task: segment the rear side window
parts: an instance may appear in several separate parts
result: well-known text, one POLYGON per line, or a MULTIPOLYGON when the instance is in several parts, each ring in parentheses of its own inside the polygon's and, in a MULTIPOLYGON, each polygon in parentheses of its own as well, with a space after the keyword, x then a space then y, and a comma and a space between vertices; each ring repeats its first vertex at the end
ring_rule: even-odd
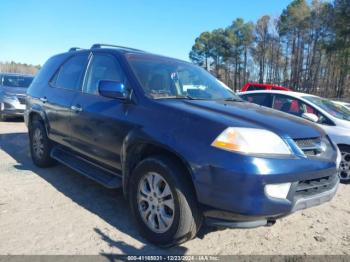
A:
POLYGON ((268 94, 264 94, 260 93, 258 94, 252 94, 242 95, 242 98, 249 102, 257 104, 268 107, 270 107, 270 95, 268 94))
POLYGON ((87 61, 88 56, 87 54, 83 54, 81 55, 77 55, 71 58, 64 63, 56 73, 51 81, 51 83, 54 87, 73 90, 78 90, 80 89, 82 77, 84 72, 87 61))

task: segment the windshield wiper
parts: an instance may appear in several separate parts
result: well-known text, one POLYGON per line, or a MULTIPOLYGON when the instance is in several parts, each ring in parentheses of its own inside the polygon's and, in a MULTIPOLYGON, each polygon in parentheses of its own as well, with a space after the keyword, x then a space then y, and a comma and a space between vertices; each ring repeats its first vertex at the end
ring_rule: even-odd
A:
POLYGON ((156 99, 185 99, 194 100, 195 98, 185 95, 186 96, 180 95, 170 96, 170 95, 168 96, 158 96, 153 98, 156 99))

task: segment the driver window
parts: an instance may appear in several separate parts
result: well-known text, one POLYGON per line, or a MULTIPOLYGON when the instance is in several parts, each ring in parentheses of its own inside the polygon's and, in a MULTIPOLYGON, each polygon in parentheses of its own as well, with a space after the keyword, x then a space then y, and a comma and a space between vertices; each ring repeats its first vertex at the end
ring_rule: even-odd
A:
POLYGON ((98 94, 98 85, 100 80, 108 80, 120 82, 125 83, 125 77, 121 68, 119 64, 115 58, 109 55, 102 55, 98 54, 93 56, 88 69, 84 83, 83 92, 91 94, 98 94))

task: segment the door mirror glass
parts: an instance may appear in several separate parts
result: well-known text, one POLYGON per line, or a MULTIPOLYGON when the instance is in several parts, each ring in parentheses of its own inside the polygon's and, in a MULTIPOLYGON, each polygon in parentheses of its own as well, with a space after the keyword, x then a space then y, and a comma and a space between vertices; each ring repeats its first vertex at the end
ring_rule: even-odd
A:
POLYGON ((105 97, 120 99, 126 99, 128 94, 126 88, 124 84, 120 82, 107 80, 100 80, 99 83, 98 88, 100 95, 104 96, 105 97))
POLYGON ((303 118, 313 122, 317 123, 319 119, 318 116, 312 113, 303 113, 302 116, 303 118))

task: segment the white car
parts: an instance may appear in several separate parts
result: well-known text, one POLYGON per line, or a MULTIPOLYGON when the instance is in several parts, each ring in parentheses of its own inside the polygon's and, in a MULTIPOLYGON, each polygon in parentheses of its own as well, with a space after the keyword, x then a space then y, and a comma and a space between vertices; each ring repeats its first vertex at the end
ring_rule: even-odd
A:
POLYGON ((350 109, 327 99, 308 94, 289 91, 281 91, 263 90, 261 91, 252 91, 239 93, 240 97, 247 101, 278 110, 301 117, 316 123, 324 129, 333 142, 337 144, 341 152, 342 156, 340 178, 343 181, 350 181, 350 109))

